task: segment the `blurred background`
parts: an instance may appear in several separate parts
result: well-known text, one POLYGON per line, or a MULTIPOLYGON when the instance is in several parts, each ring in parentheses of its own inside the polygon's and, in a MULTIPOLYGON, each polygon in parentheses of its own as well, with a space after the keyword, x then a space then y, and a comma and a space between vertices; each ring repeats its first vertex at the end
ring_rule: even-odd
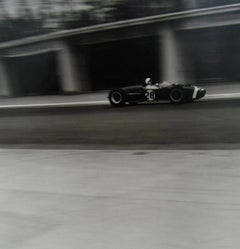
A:
POLYGON ((75 93, 86 91, 104 90, 109 88, 144 82, 145 77, 152 77, 155 82, 166 80, 174 82, 203 84, 208 83, 235 82, 240 80, 239 63, 240 42, 239 27, 239 9, 238 0, 100 0, 0 0, 0 95, 15 96, 38 95, 66 93, 70 92, 75 93), (198 15, 194 15, 194 11, 198 11, 198 15), (171 17, 177 15, 176 20, 171 17))
POLYGON ((239 3, 239 0, 0 0, 0 23, 1 27, 0 38, 1 42, 20 38, 59 30, 76 28, 105 23, 129 19, 142 17, 161 14, 162 13, 181 11, 189 9, 202 8, 214 6, 218 6, 230 4, 239 3))

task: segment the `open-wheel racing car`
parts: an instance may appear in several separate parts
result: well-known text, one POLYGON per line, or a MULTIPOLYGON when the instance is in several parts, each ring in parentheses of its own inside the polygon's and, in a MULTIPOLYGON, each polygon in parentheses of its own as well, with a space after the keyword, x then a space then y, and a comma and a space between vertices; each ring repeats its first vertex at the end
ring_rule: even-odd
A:
POLYGON ((116 89, 112 89, 109 93, 108 98, 112 106, 123 106, 127 103, 131 104, 135 104, 143 102, 155 102, 164 100, 169 101, 173 103, 182 103, 191 102, 195 100, 199 99, 205 96, 206 90, 198 87, 191 84, 184 84, 172 83, 164 81, 163 83, 159 84, 153 84, 151 79, 148 77, 143 85, 137 85, 120 88, 116 89))

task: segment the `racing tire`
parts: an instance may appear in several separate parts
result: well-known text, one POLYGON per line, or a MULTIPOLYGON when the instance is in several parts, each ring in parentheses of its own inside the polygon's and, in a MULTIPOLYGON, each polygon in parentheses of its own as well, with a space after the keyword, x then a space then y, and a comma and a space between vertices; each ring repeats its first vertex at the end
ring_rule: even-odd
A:
POLYGON ((109 94, 109 98, 108 96, 110 104, 115 107, 120 107, 125 105, 126 101, 126 95, 124 91, 120 89, 118 90, 112 90, 109 94))
POLYGON ((175 88, 171 89, 169 96, 169 101, 170 99, 171 103, 183 103, 185 99, 185 97, 184 90, 182 88, 178 87, 173 87, 175 88))

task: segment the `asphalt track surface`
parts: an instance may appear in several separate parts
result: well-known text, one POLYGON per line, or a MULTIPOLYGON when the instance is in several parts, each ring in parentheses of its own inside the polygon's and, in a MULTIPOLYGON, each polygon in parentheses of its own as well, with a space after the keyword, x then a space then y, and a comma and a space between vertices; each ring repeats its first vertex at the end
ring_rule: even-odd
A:
POLYGON ((202 101, 186 104, 175 105, 167 103, 149 104, 144 104, 133 106, 128 106, 121 108, 114 108, 109 105, 78 106, 69 108, 65 107, 53 108, 0 110, 0 145, 7 146, 27 147, 27 148, 44 146, 52 148, 108 149, 125 149, 132 148, 161 149, 196 148, 200 149, 219 148, 239 148, 240 140, 239 124, 240 122, 240 99, 233 99, 202 101))

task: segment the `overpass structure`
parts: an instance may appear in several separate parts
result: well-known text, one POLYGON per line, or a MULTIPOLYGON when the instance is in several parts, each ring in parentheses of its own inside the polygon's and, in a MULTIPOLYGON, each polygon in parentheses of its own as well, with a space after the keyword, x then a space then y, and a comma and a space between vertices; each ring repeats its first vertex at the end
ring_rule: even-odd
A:
POLYGON ((93 90, 107 89, 114 87, 143 82, 145 77, 152 77, 154 81, 167 80, 177 82, 202 82, 206 80, 217 81, 222 80, 233 81, 240 80, 239 66, 240 38, 240 3, 222 6, 190 10, 104 24, 83 28, 61 31, 38 36, 21 39, 0 44, 0 95, 14 96, 63 93, 72 93, 93 90))

